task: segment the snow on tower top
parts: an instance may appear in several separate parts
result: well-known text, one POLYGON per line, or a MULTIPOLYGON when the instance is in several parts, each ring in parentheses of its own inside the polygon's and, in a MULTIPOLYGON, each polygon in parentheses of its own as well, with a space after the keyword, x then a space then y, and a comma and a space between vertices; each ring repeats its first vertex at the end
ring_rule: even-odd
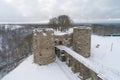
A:
POLYGON ((36 33, 38 32, 43 34, 43 36, 47 36, 46 32, 47 33, 49 33, 50 32, 52 36, 53 34, 53 29, 51 28, 40 28, 38 29, 39 28, 33 30, 33 32, 34 36, 38 35, 36 33))
POLYGON ((90 29, 91 31, 91 27, 89 27, 83 26, 85 27, 79 26, 81 27, 76 27, 73 29, 77 29, 75 28, 80 29, 90 29))

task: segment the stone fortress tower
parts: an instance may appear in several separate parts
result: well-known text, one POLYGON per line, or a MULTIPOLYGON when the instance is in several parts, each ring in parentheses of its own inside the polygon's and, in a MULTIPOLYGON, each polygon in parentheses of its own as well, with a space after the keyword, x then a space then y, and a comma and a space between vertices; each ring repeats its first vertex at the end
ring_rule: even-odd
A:
MULTIPOLYGON (((91 28, 89 27, 80 27, 78 28, 74 28, 73 35, 73 44, 72 42, 73 46, 73 50, 77 52, 79 54, 86 58, 90 57, 90 53, 91 41, 91 28)), ((76 60, 73 58, 71 59, 73 59, 72 62, 73 60, 72 64, 72 68, 73 72, 80 72, 80 76, 82 76, 81 80, 84 80, 90 77, 91 76, 90 71, 90 70, 81 63, 76 60)))
POLYGON ((34 62, 38 64, 43 65, 51 63, 55 60, 54 45, 54 40, 53 31, 49 29, 42 29, 38 30, 39 29, 35 30, 34 29, 33 43, 33 48, 34 58, 34 62))
POLYGON ((78 28, 74 28, 73 37, 73 47, 74 51, 75 51, 81 55, 87 58, 88 57, 90 57, 90 53, 91 41, 91 28, 89 27, 82 27, 78 28))

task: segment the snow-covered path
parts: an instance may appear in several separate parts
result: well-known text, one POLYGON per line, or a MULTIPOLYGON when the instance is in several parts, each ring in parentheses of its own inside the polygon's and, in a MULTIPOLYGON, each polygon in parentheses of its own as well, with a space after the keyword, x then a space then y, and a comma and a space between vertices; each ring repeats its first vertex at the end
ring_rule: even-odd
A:
POLYGON ((43 66, 39 66, 39 65, 33 63, 33 56, 31 56, 29 57, 16 68, 3 78, 2 80, 78 80, 77 77, 77 75, 73 74, 71 70, 63 63, 57 59, 56 60, 55 62, 48 65, 43 66))

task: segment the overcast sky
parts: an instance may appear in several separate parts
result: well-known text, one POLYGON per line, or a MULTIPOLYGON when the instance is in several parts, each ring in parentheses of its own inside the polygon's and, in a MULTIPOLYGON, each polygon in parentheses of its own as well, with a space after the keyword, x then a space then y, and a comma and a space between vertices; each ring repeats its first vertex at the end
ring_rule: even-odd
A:
POLYGON ((120 20, 120 0, 0 0, 0 22, 14 22, 12 21, 21 22, 23 21, 28 22, 46 22, 51 18, 56 16, 65 14, 70 16, 73 21, 75 22, 79 22, 93 20, 120 20))

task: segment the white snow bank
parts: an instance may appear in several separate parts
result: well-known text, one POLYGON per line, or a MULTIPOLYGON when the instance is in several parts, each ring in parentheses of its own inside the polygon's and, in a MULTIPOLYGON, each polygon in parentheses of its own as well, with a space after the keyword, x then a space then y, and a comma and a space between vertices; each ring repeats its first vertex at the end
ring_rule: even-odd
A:
POLYGON ((59 36, 67 34, 69 34, 73 33, 73 28, 70 28, 68 31, 64 32, 58 31, 54 31, 54 35, 59 36))
POLYGON ((34 29, 33 32, 35 37, 37 34, 37 32, 40 32, 44 35, 42 36, 46 36, 48 35, 44 32, 48 31, 51 32, 52 36, 53 34, 53 29, 51 28, 41 28, 37 29, 34 29))
POLYGON ((31 56, 29 57, 16 68, 3 78, 2 80, 78 80, 78 79, 75 74, 73 74, 71 70, 67 67, 66 66, 65 64, 61 62, 57 59, 55 62, 48 65, 41 66, 33 63, 33 56, 31 56))

